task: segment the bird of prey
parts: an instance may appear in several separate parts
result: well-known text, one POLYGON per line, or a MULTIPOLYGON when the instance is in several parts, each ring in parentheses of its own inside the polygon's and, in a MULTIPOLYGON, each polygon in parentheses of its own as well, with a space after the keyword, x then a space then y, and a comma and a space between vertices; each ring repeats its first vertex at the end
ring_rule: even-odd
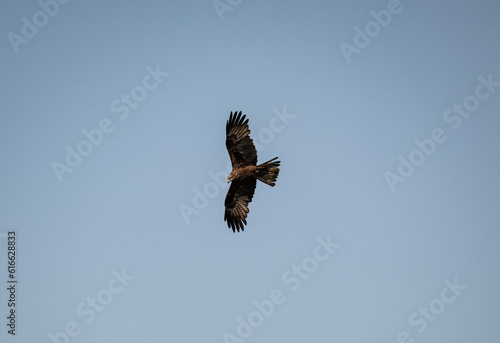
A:
POLYGON ((257 152, 252 140, 249 135, 250 131, 246 115, 241 115, 242 112, 231 112, 229 119, 226 124, 226 145, 232 164, 233 169, 227 178, 227 182, 232 182, 225 200, 225 210, 224 219, 233 232, 243 230, 249 210, 248 205, 252 200, 256 186, 257 179, 273 187, 279 174, 280 161, 274 161, 279 157, 276 157, 264 163, 257 165, 257 152))

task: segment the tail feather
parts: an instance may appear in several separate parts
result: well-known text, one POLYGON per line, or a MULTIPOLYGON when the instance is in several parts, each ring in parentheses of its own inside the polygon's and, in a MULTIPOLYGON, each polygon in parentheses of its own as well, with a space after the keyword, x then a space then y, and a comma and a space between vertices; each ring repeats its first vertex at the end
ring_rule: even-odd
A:
POLYGON ((255 174, 256 178, 265 183, 269 185, 274 187, 280 170, 278 167, 280 166, 280 161, 275 161, 278 157, 272 159, 257 166, 255 174))

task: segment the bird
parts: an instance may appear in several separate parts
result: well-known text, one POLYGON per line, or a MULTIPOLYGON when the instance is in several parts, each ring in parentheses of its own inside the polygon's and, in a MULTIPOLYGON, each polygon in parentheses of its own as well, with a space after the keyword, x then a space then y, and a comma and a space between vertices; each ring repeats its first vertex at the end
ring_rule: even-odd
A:
POLYGON ((279 168, 281 161, 276 161, 278 157, 272 159, 257 166, 257 152, 253 141, 249 135, 250 131, 248 123, 249 119, 239 111, 230 112, 229 118, 226 123, 226 145, 232 164, 232 170, 227 178, 227 182, 231 184, 225 199, 225 206, 224 221, 226 221, 229 228, 235 232, 244 231, 244 225, 248 225, 246 219, 249 212, 248 204, 252 201, 256 186, 258 180, 270 186, 274 187, 280 170, 279 168))

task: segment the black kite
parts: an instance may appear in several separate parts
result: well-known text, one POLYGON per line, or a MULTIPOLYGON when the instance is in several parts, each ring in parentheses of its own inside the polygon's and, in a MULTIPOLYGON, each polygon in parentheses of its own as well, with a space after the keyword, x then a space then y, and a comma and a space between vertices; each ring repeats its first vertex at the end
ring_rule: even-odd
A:
POLYGON ((264 163, 257 165, 257 152, 252 140, 249 136, 250 132, 246 115, 241 116, 241 112, 231 112, 229 119, 226 124, 226 145, 232 164, 233 168, 227 179, 227 182, 232 182, 225 200, 225 210, 224 219, 227 223, 228 227, 232 228, 233 232, 244 230, 244 225, 247 225, 246 218, 249 211, 248 205, 252 200, 256 186, 257 179, 269 185, 274 187, 279 171, 280 161, 274 161, 279 157, 276 157, 264 163))

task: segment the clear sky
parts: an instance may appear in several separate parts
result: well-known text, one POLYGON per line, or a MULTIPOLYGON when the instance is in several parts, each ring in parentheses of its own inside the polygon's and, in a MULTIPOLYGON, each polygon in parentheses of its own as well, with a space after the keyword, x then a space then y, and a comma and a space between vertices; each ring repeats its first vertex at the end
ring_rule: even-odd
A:
POLYGON ((500 342, 499 292, 500 268, 500 3, 491 0, 311 1, 80 1, 0 1, 0 157, 0 342, 379 342, 500 342), (275 188, 258 183, 245 232, 233 233, 223 220, 229 158, 225 146, 225 124, 231 110, 246 113, 261 163, 278 155, 283 165, 275 188), (7 267, 9 246, 16 246, 15 274, 11 280, 7 267), (12 329, 10 323, 11 309, 15 310, 12 329))

